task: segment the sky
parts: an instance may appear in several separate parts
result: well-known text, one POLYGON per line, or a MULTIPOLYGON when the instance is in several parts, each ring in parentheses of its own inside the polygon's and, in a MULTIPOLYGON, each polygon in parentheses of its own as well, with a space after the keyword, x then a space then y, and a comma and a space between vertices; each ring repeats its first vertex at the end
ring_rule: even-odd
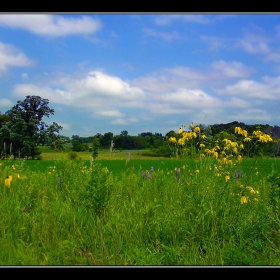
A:
POLYGON ((177 131, 182 124, 188 127, 190 123, 209 125, 238 121, 247 124, 259 124, 280 125, 280 14, 116 14, 45 14, 0 14, 0 110, 2 114, 28 95, 36 95, 49 100, 49 107, 55 110, 55 114, 43 119, 48 125, 56 122, 64 128, 59 134, 66 136, 78 135, 84 137, 111 132, 118 136, 123 130, 127 130, 129 135, 137 135, 143 132, 161 133, 164 135, 172 130, 177 131))

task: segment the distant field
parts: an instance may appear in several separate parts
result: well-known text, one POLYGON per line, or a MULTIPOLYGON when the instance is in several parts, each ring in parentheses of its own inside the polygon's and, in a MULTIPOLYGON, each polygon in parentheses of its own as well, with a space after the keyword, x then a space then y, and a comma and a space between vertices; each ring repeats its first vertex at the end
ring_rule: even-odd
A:
MULTIPOLYGON (((99 150, 97 159, 99 160, 110 159, 120 160, 135 159, 159 159, 161 158, 153 157, 148 157, 141 154, 146 150, 116 150, 112 153, 109 152, 109 149, 105 150, 99 150)), ((53 150, 46 146, 44 147, 39 147, 42 151, 42 159, 45 160, 56 160, 60 158, 62 154, 68 155, 68 154, 71 150, 71 144, 70 146, 66 146, 66 147, 65 151, 61 151, 53 150)), ((90 160, 91 156, 92 156, 92 152, 86 151, 84 152, 77 152, 79 161, 80 160, 90 160)), ((166 159, 163 156, 162 159, 166 159)))

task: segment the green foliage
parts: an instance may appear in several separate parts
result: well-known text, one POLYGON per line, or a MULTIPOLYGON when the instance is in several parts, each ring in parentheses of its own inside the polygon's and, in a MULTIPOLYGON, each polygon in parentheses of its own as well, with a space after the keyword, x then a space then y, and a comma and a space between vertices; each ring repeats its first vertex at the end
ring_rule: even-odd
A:
POLYGON ((80 142, 77 140, 73 140, 72 145, 73 145, 72 150, 76 152, 83 151, 87 151, 89 148, 87 144, 84 144, 80 142))
MULTIPOLYGON (((2 161, 0 167, 1 188, 0 253, 1 265, 195 265, 279 265, 279 214, 271 206, 268 186, 271 182, 278 186, 278 175, 269 182, 264 180, 271 171, 270 164, 272 159, 260 159, 257 164, 250 158, 235 166, 220 166, 215 159, 191 160, 142 160, 137 163, 132 160, 126 165, 122 160, 117 168, 115 159, 101 164, 87 162, 69 161, 63 152, 57 161, 50 161, 42 168, 44 161, 2 161), (249 202, 240 204, 240 191, 245 191, 249 202), (8 175, 13 175, 10 188, 5 186, 4 181, 8 175), (248 186, 258 190, 259 194, 251 193, 248 186), (234 177, 235 169, 239 174, 238 181, 234 177), (225 180, 226 175, 230 175, 230 180, 225 180), (254 174, 257 167, 260 174, 254 174), (241 177, 240 169, 245 173, 241 177)), ((275 160, 275 171, 279 166, 279 160, 275 160)))
POLYGON ((40 96, 32 96, 28 95, 23 101, 18 101, 16 105, 6 112, 8 118, 5 122, 5 125, 1 128, 4 138, 0 139, 1 140, 12 144, 14 158, 30 156, 34 159, 38 155, 39 151, 37 147, 40 143, 44 143, 48 134, 56 132, 63 128, 54 123, 49 127, 41 120, 44 118, 54 114, 54 110, 48 107, 49 100, 41 98, 40 96))
POLYGON ((67 154, 69 155, 69 159, 71 160, 75 160, 79 157, 78 156, 77 152, 73 151, 71 151, 67 154))
POLYGON ((83 207, 88 211, 94 211, 97 216, 102 215, 106 207, 111 195, 113 183, 113 179, 107 168, 95 163, 92 165, 91 178, 89 182, 81 189, 79 197, 79 205, 83 207))
POLYGON ((92 148, 93 153, 92 154, 93 159, 96 159, 98 155, 98 150, 100 146, 100 143, 98 138, 94 138, 92 148))

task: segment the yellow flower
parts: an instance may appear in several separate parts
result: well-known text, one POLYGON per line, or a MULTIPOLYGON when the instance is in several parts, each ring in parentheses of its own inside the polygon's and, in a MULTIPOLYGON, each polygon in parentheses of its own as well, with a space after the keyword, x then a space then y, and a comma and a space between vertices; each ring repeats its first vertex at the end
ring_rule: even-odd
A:
POLYGON ((248 202, 248 200, 246 196, 242 194, 241 199, 241 204, 244 204, 248 202))
POLYGON ((201 132, 199 131, 201 131, 199 126, 197 126, 194 128, 194 132, 199 133, 201 132))
POLYGON ((201 171, 197 169, 195 172, 198 173, 201 171))
POLYGON ((246 142, 252 141, 251 140, 251 138, 247 137, 245 137, 243 141, 246 142))
POLYGON ((238 162, 241 162, 242 160, 242 156, 240 155, 239 154, 237 158, 238 162))
POLYGON ((227 182, 230 178, 230 176, 228 175, 225 176, 225 181, 227 182))
POLYGON ((255 200, 257 203, 258 199, 259 198, 254 198, 254 202, 255 200))
POLYGON ((207 138, 207 136, 205 135, 201 135, 202 140, 203 139, 207 138))
POLYGON ((5 186, 9 188, 10 188, 10 184, 12 180, 12 176, 8 176, 5 180, 5 186))
POLYGON ((169 138, 169 142, 176 143, 177 141, 175 137, 173 136, 169 138))
POLYGON ((180 135, 183 131, 182 128, 179 128, 178 132, 180 135))
POLYGON ((199 148, 204 148, 205 147, 205 143, 204 145, 203 143, 199 145, 201 147, 199 148))

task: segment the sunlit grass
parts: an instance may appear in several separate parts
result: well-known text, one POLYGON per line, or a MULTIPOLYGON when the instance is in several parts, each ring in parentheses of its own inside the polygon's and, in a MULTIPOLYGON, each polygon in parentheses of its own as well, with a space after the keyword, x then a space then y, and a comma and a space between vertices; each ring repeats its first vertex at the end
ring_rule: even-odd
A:
POLYGON ((279 203, 278 197, 271 205, 271 184, 266 179, 273 170, 279 170, 279 159, 246 159, 240 164, 233 167, 220 166, 215 159, 191 160, 134 160, 124 161, 102 160, 94 162, 91 170, 90 161, 73 161, 61 158, 56 161, 1 161, 0 172, 1 183, 0 204, 1 217, 0 226, 0 264, 5 265, 279 265, 279 203), (5 185, 4 180, 9 174, 13 178, 9 188, 5 185), (243 190, 248 198, 247 203, 241 204, 241 194, 243 190), (122 169, 109 163, 118 162, 122 164, 122 169), (44 162, 47 164, 41 170, 37 167, 44 162), (235 169, 239 174, 238 181, 235 180, 235 169), (30 163, 34 164, 35 168, 25 167, 30 163), (259 192, 254 194, 248 186, 259 192), (225 180, 226 175, 231 179, 225 180))

